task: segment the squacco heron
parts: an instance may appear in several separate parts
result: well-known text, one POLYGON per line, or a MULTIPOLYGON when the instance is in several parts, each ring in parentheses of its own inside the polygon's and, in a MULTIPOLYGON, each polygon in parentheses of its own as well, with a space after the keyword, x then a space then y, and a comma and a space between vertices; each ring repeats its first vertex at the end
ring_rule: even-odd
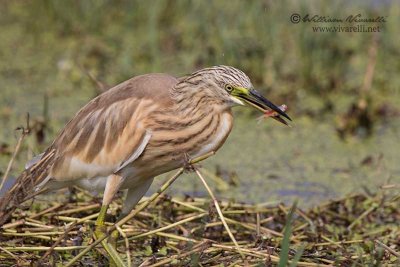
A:
POLYGON ((197 71, 185 77, 177 78, 164 74, 150 74, 134 77, 112 88, 95 98, 82 108, 68 123, 48 149, 28 164, 28 170, 43 165, 46 175, 36 181, 36 191, 43 188, 54 189, 74 185, 93 191, 104 192, 101 211, 96 223, 98 229, 104 226, 104 220, 107 209, 117 191, 124 189, 128 189, 121 216, 128 214, 147 191, 155 176, 186 165, 187 158, 194 158, 219 149, 228 137, 233 125, 232 107, 247 104, 262 111, 271 110, 276 113, 275 119, 283 123, 290 119, 286 113, 264 97, 254 89, 247 75, 238 69, 227 66, 215 66, 197 71))

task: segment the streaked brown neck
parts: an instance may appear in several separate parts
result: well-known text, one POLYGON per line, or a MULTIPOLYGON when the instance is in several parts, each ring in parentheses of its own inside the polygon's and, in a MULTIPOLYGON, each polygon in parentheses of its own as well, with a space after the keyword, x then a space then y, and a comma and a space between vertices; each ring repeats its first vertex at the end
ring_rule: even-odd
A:
POLYGON ((193 76, 185 79, 174 86, 171 90, 171 97, 177 104, 178 112, 189 115, 200 111, 203 112, 209 112, 211 107, 215 109, 220 111, 229 110, 231 106, 226 103, 222 100, 215 96, 210 93, 210 87, 216 87, 217 85, 211 81, 204 82, 204 77, 197 76, 193 76))

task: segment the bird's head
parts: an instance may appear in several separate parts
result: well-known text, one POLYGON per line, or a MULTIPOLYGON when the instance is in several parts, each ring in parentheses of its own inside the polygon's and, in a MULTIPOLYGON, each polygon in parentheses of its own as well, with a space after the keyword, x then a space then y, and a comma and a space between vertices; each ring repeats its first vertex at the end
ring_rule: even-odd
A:
POLYGON ((248 76, 240 70, 233 67, 220 65, 200 70, 186 77, 184 81, 193 87, 200 87, 202 91, 207 91, 207 94, 212 96, 215 99, 222 101, 228 105, 232 106, 237 105, 244 105, 246 104, 264 112, 271 110, 275 111, 278 115, 273 118, 285 124, 287 123, 282 117, 288 120, 291 120, 287 114, 253 88, 253 86, 248 76))

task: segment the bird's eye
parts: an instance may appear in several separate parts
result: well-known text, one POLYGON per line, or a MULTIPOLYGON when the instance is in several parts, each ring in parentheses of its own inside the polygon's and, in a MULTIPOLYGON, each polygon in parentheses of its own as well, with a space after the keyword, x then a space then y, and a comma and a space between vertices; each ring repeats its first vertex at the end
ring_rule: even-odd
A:
POLYGON ((228 92, 231 92, 233 89, 234 88, 230 85, 226 85, 225 88, 228 92))

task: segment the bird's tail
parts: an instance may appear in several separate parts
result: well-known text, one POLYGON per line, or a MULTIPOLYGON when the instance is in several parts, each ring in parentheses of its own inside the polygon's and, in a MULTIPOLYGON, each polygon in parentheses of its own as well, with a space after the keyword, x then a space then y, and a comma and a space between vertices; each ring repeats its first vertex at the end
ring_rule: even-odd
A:
POLYGON ((30 166, 16 179, 16 183, 10 188, 0 200, 0 226, 2 226, 10 220, 13 213, 22 203, 36 195, 41 192, 40 185, 44 184, 49 176, 50 169, 53 164, 55 156, 55 150, 47 150, 38 162, 30 166))

